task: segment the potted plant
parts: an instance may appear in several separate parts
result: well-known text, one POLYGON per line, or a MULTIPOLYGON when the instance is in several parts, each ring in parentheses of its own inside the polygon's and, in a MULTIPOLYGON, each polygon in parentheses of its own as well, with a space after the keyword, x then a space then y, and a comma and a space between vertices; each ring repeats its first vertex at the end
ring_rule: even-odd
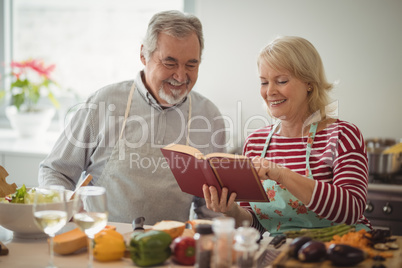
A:
MULTIPOLYGON (((50 74, 54 69, 56 65, 45 65, 43 61, 35 59, 29 59, 21 62, 14 61, 10 63, 11 71, 11 82, 7 90, 10 98, 10 105, 6 107, 6 114, 12 126, 21 136, 26 137, 36 136, 47 130, 55 113, 55 108, 59 108, 59 103, 52 92, 59 87, 57 83, 50 78, 50 74), (40 104, 40 99, 46 95, 52 105, 51 107, 40 104)), ((6 89, 0 90, 0 99, 4 98, 7 94, 6 89)))

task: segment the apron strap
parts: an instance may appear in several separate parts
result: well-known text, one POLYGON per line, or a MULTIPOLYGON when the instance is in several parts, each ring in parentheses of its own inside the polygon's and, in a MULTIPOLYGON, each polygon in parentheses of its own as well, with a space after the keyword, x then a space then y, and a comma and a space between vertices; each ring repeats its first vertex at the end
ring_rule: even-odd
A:
POLYGON ((306 157, 306 176, 309 178, 313 179, 312 173, 310 167, 309 160, 311 153, 312 147, 314 140, 318 124, 316 121, 315 123, 314 123, 310 125, 310 129, 307 140, 306 157))
MULTIPOLYGON (((305 175, 309 178, 313 179, 313 178, 309 162, 309 160, 311 153, 312 147, 314 140, 318 124, 318 122, 314 122, 316 123, 311 124, 307 140, 306 157, 306 166, 305 175)), ((271 139, 277 128, 280 124, 279 120, 273 127, 267 138, 262 152, 261 155, 262 158, 265 157, 271 139)))
POLYGON ((135 90, 135 84, 134 81, 131 87, 127 103, 126 107, 124 120, 122 126, 121 132, 119 137, 119 141, 121 139, 124 132, 125 126, 128 116, 131 106, 133 94, 135 90))
POLYGON ((188 114, 187 131, 186 144, 188 147, 189 143, 190 127, 191 123, 192 109, 192 101, 190 93, 188 96, 189 96, 189 109, 188 114))
POLYGON ((270 141, 273 135, 276 131, 278 126, 280 125, 281 121, 278 121, 273 127, 266 140, 263 150, 261 154, 261 158, 264 158, 266 154, 270 141))

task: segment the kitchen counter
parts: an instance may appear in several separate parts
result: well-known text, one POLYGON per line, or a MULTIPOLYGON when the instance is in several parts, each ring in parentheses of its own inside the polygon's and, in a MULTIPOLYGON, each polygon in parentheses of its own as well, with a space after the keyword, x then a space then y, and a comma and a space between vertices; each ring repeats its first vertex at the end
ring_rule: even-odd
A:
MULTIPOLYGON (((38 239, 21 239, 13 238, 12 232, 0 227, 0 240, 9 248, 9 254, 5 256, 0 256, 0 267, 17 267, 15 268, 36 267, 41 268, 46 266, 48 261, 49 255, 48 246, 46 238, 38 239)), ((292 239, 287 239, 286 244, 279 249, 284 251, 279 255, 271 267, 278 267, 293 268, 300 267, 304 268, 323 267, 332 267, 329 261, 318 263, 303 263, 286 257, 286 250, 292 239)), ((70 255, 61 255, 55 254, 54 263, 60 268, 83 267, 87 267, 88 255, 87 250, 82 250, 70 255)), ((393 251, 394 257, 382 262, 387 268, 402 267, 402 236, 398 236, 397 241, 400 247, 399 250, 393 251)), ((99 262, 94 259, 94 268, 99 267, 136 267, 130 258, 122 258, 121 260, 112 262, 99 262)), ((117 230, 125 237, 126 241, 129 241, 132 230, 131 224, 110 222, 107 224, 116 226, 117 230)), ((371 259, 367 259, 355 267, 366 268, 371 268, 375 262, 371 259)), ((174 264, 169 259, 164 265, 158 267, 191 267, 174 264)), ((76 227, 73 222, 69 222, 64 229, 65 232, 76 227)), ((265 245, 273 238, 264 236, 263 243, 265 245)))
POLYGON ((368 186, 368 190, 381 191, 383 191, 391 193, 402 193, 402 185, 390 184, 381 184, 369 183, 368 186))
MULTIPOLYGON (((38 239, 23 239, 13 238, 12 232, 0 227, 0 241, 8 247, 9 251, 8 255, 0 256, 0 267, 31 268, 43 268, 48 264, 49 254, 47 239, 46 238, 38 239)), ((61 255, 55 254, 54 263, 58 268, 80 268, 78 267, 87 268, 88 254, 86 250, 82 250, 70 255, 61 255)), ((135 267, 131 259, 127 258, 122 258, 121 260, 112 262, 99 262, 94 259, 94 268, 99 267, 135 267)), ((110 222, 107 224, 116 226, 116 230, 122 234, 127 239, 132 231, 132 224, 110 222)), ((76 227, 73 222, 70 222, 65 226, 64 231, 68 231, 76 227)), ((177 266, 170 263, 166 263, 166 267, 185 267, 183 266, 177 266)))

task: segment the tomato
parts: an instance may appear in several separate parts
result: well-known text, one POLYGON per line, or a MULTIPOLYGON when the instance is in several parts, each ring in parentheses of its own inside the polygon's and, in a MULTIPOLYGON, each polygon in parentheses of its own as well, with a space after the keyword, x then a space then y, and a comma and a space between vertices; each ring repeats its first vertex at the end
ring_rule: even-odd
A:
POLYGON ((193 237, 178 237, 173 240, 173 241, 171 245, 172 253, 172 259, 177 263, 184 265, 194 265, 195 261, 195 241, 193 237))

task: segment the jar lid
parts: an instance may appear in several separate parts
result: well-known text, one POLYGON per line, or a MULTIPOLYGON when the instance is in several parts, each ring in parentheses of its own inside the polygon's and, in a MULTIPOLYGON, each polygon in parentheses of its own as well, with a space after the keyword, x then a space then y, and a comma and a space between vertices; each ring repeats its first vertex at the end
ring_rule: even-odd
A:
POLYGON ((214 233, 230 233, 234 230, 235 226, 235 222, 234 218, 230 217, 217 217, 213 219, 212 230, 213 228, 214 233))
POLYGON ((197 225, 196 226, 196 233, 198 233, 202 235, 211 234, 213 233, 212 226, 209 224, 199 224, 197 225))

